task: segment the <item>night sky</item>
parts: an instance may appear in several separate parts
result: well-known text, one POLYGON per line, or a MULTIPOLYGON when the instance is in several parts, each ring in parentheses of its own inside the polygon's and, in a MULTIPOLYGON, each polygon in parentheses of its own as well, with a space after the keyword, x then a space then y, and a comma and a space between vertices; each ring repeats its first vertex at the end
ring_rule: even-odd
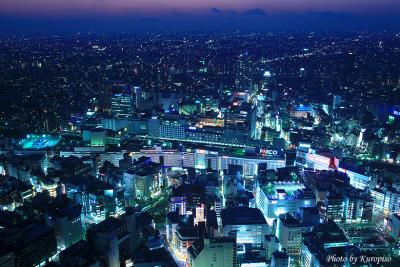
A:
POLYGON ((93 30, 98 31, 108 31, 187 30, 214 30, 218 31, 239 29, 240 30, 350 30, 358 29, 379 30, 400 30, 400 0, 394 0, 36 0, 35 0, 0 0, 0 33, 60 32, 83 31, 93 30))

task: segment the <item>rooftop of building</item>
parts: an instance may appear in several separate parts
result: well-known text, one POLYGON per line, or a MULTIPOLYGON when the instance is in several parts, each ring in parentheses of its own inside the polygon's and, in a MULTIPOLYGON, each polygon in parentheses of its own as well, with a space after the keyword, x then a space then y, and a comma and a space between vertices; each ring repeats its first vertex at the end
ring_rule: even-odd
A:
MULTIPOLYGON (((135 264, 142 264, 149 263, 147 264, 156 263, 162 263, 157 265, 157 266, 161 266, 176 267, 178 266, 175 262, 169 251, 164 248, 156 248, 158 249, 148 250, 142 250, 137 252, 134 256, 134 260, 135 264)), ((155 265, 150 265, 153 266, 155 265)))
POLYGON ((342 158, 339 163, 339 168, 350 171, 358 173, 364 175, 366 174, 366 170, 361 164, 361 162, 358 162, 355 160, 347 158, 342 158))
POLYGON ((335 223, 332 221, 325 222, 327 223, 316 225, 311 232, 303 234, 303 242, 308 248, 313 255, 317 258, 323 261, 329 250, 339 250, 349 245, 350 243, 342 229, 335 223))
POLYGON ((18 250, 29 245, 46 236, 52 235, 54 236, 54 240, 55 242, 55 238, 54 229, 47 226, 43 224, 37 223, 31 223, 20 228, 18 232, 9 237, 12 239, 12 243, 15 247, 18 250))
POLYGON ((327 222, 319 225, 315 227, 311 233, 311 237, 321 241, 325 243, 333 243, 344 242, 348 242, 348 240, 342 229, 334 222, 333 221, 329 221, 327 222), (322 239, 320 238, 323 237, 322 239))
POLYGON ((26 221, 26 219, 20 214, 16 212, 5 210, 0 210, 0 229, 7 231, 9 229, 25 223, 26 221))
POLYGON ((178 225, 176 228, 176 233, 179 239, 182 240, 198 240, 200 237, 200 228, 196 226, 188 226, 178 225))
POLYGON ((4 176, 0 175, 0 196, 8 195, 11 191, 17 190, 20 192, 24 192, 29 190, 33 190, 33 186, 28 183, 11 176, 4 176))
POLYGON ((188 252, 191 256, 192 258, 196 258, 207 244, 211 245, 214 244, 219 244, 230 243, 235 244, 235 239, 230 237, 223 237, 211 238, 205 237, 205 239, 203 240, 199 240, 194 242, 191 247, 188 248, 188 252))
POLYGON ((153 219, 150 213, 141 211, 135 213, 136 223, 139 226, 144 226, 151 225, 153 223, 153 219))
POLYGON ((87 230, 93 232, 105 233, 117 230, 125 226, 125 223, 120 219, 112 217, 110 217, 105 220, 99 223, 94 225, 90 228, 87 230))
POLYGON ((174 224, 187 225, 193 225, 193 220, 194 222, 193 215, 180 215, 179 212, 175 211, 173 212, 171 212, 167 213, 167 219, 168 219, 170 223, 174 224))
POLYGON ((184 184, 182 185, 172 189, 172 195, 175 197, 180 197, 188 195, 205 195, 205 192, 204 187, 201 186, 196 184, 184 184))
POLYGON ((223 226, 230 225, 241 225, 262 224, 266 224, 266 221, 262 213, 259 209, 255 208, 240 207, 237 207, 233 208, 222 209, 221 214, 222 222, 223 226))
POLYGON ((49 149, 54 147, 61 141, 61 137, 60 135, 48 134, 28 134, 26 137, 19 141, 18 145, 23 149, 26 150, 42 150, 49 149))
POLYGON ((279 215, 279 219, 285 227, 292 228, 297 227, 301 227, 302 225, 300 221, 295 217, 289 213, 287 213, 279 215))
POLYGON ((68 257, 70 258, 85 257, 91 249, 89 244, 87 241, 83 240, 79 240, 79 241, 62 251, 60 252, 60 256, 68 257))
POLYGON ((290 195, 297 191, 305 188, 304 184, 298 181, 290 181, 287 180, 283 181, 274 181, 270 182, 262 188, 267 196, 270 195, 275 195, 278 189, 279 190, 283 190, 287 193, 286 194, 290 195))
POLYGON ((287 213, 279 215, 279 218, 283 225, 287 227, 311 227, 319 224, 320 217, 318 208, 314 207, 300 207, 297 212, 289 213, 287 213))
POLYGON ((69 220, 77 218, 81 215, 82 210, 82 206, 78 203, 71 203, 71 201, 66 201, 68 200, 62 201, 58 199, 54 200, 49 204, 47 213, 52 217, 56 217, 60 218, 67 217, 69 220))
POLYGON ((101 195, 103 194, 105 190, 112 190, 113 188, 111 185, 103 181, 97 179, 93 176, 84 174, 79 174, 81 175, 61 177, 64 184, 71 185, 78 187, 94 195, 101 195))

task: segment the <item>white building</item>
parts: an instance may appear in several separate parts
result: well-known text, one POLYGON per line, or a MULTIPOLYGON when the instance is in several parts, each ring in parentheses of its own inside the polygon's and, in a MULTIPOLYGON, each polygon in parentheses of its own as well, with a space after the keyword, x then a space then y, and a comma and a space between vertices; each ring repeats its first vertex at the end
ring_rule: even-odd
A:
POLYGON ((282 249, 286 249, 287 254, 292 257, 296 257, 300 255, 301 250, 301 246, 302 234, 308 232, 312 230, 312 226, 306 226, 301 224, 301 222, 296 219, 290 214, 283 214, 285 215, 280 215, 277 221, 276 234, 277 238, 279 239, 280 243, 282 249))
POLYGON ((277 218, 281 214, 295 212, 302 207, 315 207, 316 203, 316 198, 312 191, 306 188, 302 183, 296 182, 274 182, 273 184, 265 185, 258 185, 257 189, 256 198, 256 203, 257 207, 261 210, 265 217, 272 219, 277 218))
POLYGON ((371 181, 372 177, 364 174, 358 173, 354 171, 349 170, 342 168, 339 167, 338 170, 343 173, 347 174, 347 175, 350 179, 350 184, 354 187, 358 189, 364 190, 367 187, 371 187, 371 181))
POLYGON ((196 243, 193 244, 188 250, 187 267, 203 267, 207 266, 212 267, 233 267, 237 266, 236 244, 234 239, 230 238, 225 238, 211 239, 205 238, 203 245, 196 243))
POLYGON ((257 174, 258 172, 258 165, 262 163, 268 164, 267 165, 267 169, 275 169, 283 167, 287 166, 286 165, 285 159, 270 158, 255 158, 249 157, 243 156, 245 157, 226 156, 222 156, 220 157, 221 161, 221 169, 228 169, 228 165, 238 165, 243 167, 243 175, 246 176, 253 176, 257 174))
POLYGON ((371 191, 371 195, 374 201, 374 213, 380 213, 386 216, 387 216, 394 213, 398 214, 400 211, 400 194, 396 189, 392 188, 378 188, 378 187, 372 190, 371 191))
POLYGON ((313 149, 309 148, 299 148, 297 151, 297 158, 296 160, 297 164, 305 168, 309 168, 317 170, 326 170, 337 169, 339 165, 339 160, 335 156, 328 152, 317 151, 313 149))
POLYGON ((281 247, 279 239, 273 234, 271 235, 266 235, 264 239, 263 246, 264 250, 263 254, 266 262, 271 262, 273 252, 282 250, 281 249, 281 247))
POLYGON ((221 213, 222 224, 223 230, 222 228, 223 235, 227 237, 232 236, 236 236, 236 243, 241 246, 245 244, 252 244, 252 247, 258 250, 261 250, 262 245, 265 235, 270 234, 270 229, 264 217, 259 209, 255 208, 239 207, 231 208, 223 209, 221 213))
POLYGON ((170 167, 205 169, 210 168, 213 170, 223 171, 224 169, 228 169, 228 165, 238 165, 243 167, 243 176, 252 176, 257 175, 259 163, 267 164, 267 169, 274 169, 284 167, 286 166, 286 162, 284 158, 276 157, 256 157, 242 156, 220 155, 218 152, 201 149, 189 149, 185 151, 173 150, 164 150, 159 147, 152 149, 144 149, 137 152, 132 152, 131 155, 134 160, 144 156, 151 158, 151 161, 162 164, 163 166, 170 167))
POLYGON ((82 205, 75 203, 75 204, 69 205, 61 209, 46 212, 45 219, 46 225, 54 229, 56 235, 57 245, 59 249, 64 249, 85 238, 85 232, 83 227, 82 216, 81 217, 82 205))

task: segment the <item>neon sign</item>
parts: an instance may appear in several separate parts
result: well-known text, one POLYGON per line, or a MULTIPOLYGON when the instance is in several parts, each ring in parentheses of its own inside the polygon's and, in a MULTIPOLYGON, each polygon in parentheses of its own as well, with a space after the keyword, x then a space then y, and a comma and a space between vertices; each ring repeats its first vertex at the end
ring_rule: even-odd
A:
POLYGON ((275 156, 279 153, 278 152, 277 150, 271 150, 262 148, 259 150, 259 154, 260 154, 264 156, 275 156))

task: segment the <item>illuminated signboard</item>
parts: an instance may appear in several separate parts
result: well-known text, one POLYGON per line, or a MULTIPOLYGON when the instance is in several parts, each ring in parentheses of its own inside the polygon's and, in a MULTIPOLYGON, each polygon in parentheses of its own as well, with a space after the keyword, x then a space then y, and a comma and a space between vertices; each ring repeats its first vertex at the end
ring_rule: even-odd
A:
POLYGON ((316 154, 307 154, 306 158, 308 159, 306 160, 313 162, 317 164, 324 165, 327 167, 332 168, 336 168, 339 164, 339 162, 337 158, 333 157, 328 157, 316 154))
POLYGON ((202 149, 196 149, 196 153, 199 154, 206 154, 206 150, 202 149))
POLYGON ((259 155, 260 154, 264 156, 276 156, 278 155, 278 151, 277 150, 273 150, 261 148, 259 151, 259 155))
POLYGON ((400 116, 400 111, 398 110, 393 110, 393 115, 398 116, 400 116))
POLYGON ((330 158, 315 154, 308 154, 307 156, 307 160, 314 162, 317 162, 322 164, 329 165, 330 161, 330 158))

